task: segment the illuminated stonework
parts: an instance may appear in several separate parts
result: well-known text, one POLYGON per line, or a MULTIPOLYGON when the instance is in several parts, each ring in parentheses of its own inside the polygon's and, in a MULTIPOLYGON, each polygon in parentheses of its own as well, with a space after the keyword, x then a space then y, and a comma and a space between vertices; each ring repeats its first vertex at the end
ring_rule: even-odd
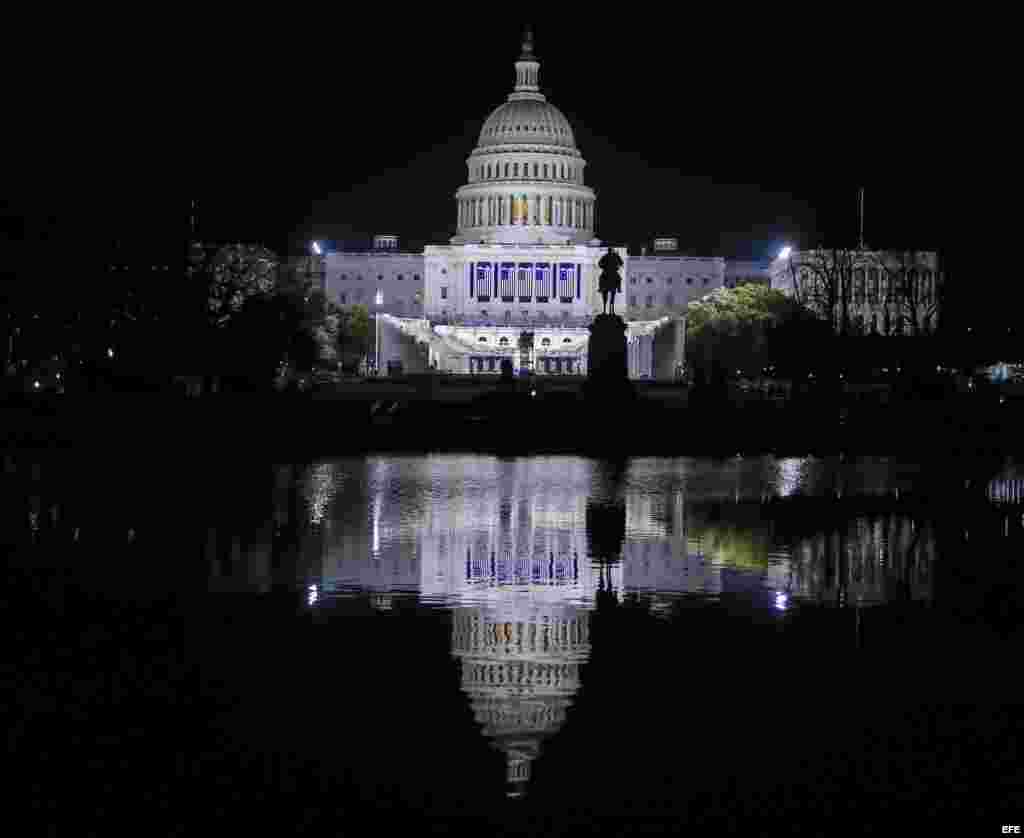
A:
MULTIPOLYGON (((505 101, 484 121, 476 146, 467 159, 468 181, 456 191, 456 233, 447 244, 428 245, 422 253, 401 253, 395 237, 379 238, 372 253, 326 253, 322 280, 327 297, 343 305, 364 304, 371 312, 392 315, 381 334, 380 367, 397 360, 404 372, 442 371, 463 374, 500 374, 501 361, 510 360, 515 371, 547 375, 586 375, 588 327, 601 309, 598 262, 608 250, 595 235, 596 194, 584 181, 585 163, 566 117, 539 91, 539 63, 528 31, 516 66, 516 85, 505 101)), ((672 255, 663 249, 653 256, 630 257, 626 247, 615 247, 624 264, 616 311, 628 321, 629 375, 634 378, 674 378, 681 369, 683 344, 679 322, 696 287, 706 292, 724 284, 724 259, 672 255), (653 285, 640 293, 629 285, 640 274, 653 285)))
POLYGON ((585 161, 575 145, 572 129, 563 114, 549 102, 539 88, 539 61, 533 52, 532 38, 528 30, 516 66, 516 85, 506 102, 497 108, 484 123, 477 146, 467 161, 468 183, 457 191, 457 233, 451 243, 585 244, 593 237, 595 200, 594 190, 584 184, 585 161))

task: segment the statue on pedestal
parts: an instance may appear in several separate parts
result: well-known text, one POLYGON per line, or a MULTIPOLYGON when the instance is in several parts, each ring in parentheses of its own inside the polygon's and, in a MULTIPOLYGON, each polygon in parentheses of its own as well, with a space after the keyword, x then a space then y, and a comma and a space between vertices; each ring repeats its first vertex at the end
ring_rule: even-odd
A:
POLYGON ((599 260, 598 264, 602 271, 599 282, 599 290, 603 299, 604 314, 614 314, 614 301, 616 293, 622 291, 622 284, 621 277, 619 272, 623 265, 623 259, 610 247, 607 253, 599 260))

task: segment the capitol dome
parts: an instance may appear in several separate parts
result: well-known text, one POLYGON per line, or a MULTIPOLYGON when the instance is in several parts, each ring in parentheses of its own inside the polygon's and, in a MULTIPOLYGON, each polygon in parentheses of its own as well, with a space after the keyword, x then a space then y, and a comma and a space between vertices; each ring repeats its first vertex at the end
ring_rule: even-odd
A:
POLYGON ((552 103, 531 99, 509 101, 498 107, 487 119, 480 134, 478 146, 482 148, 491 146, 513 144, 537 144, 559 146, 575 149, 575 142, 571 127, 565 116, 552 103))
POLYGON ((586 162, 576 146, 573 130, 560 110, 547 101, 539 86, 539 60, 534 56, 532 34, 527 30, 516 66, 516 83, 506 102, 495 109, 484 122, 477 146, 467 160, 468 182, 457 191, 457 233, 451 243, 552 244, 585 244, 594 238, 595 192, 583 182, 586 162))

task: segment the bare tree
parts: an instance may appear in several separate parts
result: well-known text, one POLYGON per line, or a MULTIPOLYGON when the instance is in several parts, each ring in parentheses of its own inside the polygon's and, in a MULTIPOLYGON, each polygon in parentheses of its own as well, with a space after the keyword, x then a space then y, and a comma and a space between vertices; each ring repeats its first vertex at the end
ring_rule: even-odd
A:
POLYGON ((877 270, 884 281, 885 293, 883 299, 884 310, 890 325, 890 331, 915 336, 933 332, 939 311, 941 282, 939 272, 930 270, 911 251, 901 253, 871 254, 870 266, 877 270))
POLYGON ((794 294, 797 301, 831 323, 839 333, 845 335, 849 330, 851 297, 853 290, 853 272, 861 257, 861 251, 841 248, 821 248, 801 253, 795 258, 789 260, 788 269, 794 294))

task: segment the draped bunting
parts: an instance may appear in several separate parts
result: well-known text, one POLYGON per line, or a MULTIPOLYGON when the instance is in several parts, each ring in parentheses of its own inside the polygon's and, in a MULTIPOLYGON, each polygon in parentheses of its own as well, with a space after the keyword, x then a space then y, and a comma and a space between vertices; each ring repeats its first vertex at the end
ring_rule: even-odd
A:
POLYGON ((532 269, 534 267, 530 264, 520 264, 518 270, 518 295, 521 301, 526 301, 532 298, 533 294, 532 269))
POLYGON ((487 297, 491 296, 491 285, 493 270, 492 265, 488 263, 477 263, 476 268, 476 297, 487 297))
POLYGON ((537 264, 535 268, 535 293, 537 298, 548 298, 552 296, 551 279, 551 267, 547 264, 537 264))
POLYGON ((574 295, 573 281, 575 272, 573 264, 559 264, 559 297, 562 299, 571 299, 574 295))
POLYGON ((514 296, 515 276, 515 263, 503 263, 500 268, 500 290, 498 295, 505 301, 511 301, 514 296))

